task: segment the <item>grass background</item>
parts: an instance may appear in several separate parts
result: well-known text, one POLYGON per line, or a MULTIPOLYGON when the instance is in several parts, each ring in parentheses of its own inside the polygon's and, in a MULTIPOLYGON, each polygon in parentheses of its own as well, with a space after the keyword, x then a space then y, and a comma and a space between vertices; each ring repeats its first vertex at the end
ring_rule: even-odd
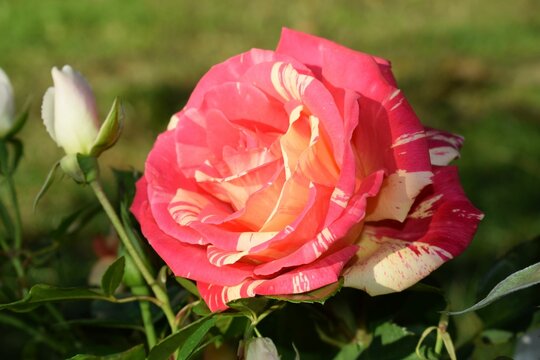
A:
MULTIPOLYGON (((82 72, 93 86, 103 116, 116 95, 123 99, 127 117, 124 135, 116 148, 104 155, 104 175, 111 179, 107 166, 141 169, 155 138, 165 127, 171 115, 182 107, 199 78, 214 64, 253 47, 273 49, 284 26, 326 37, 349 47, 390 59, 398 82, 424 124, 463 134, 466 140, 459 166, 464 188, 476 206, 487 214, 473 243, 460 259, 448 265, 466 277, 515 245, 540 233, 540 17, 540 2, 532 0, 497 1, 488 0, 412 1, 259 1, 85 0, 77 1, 55 0, 0 0, 0 66, 11 76, 20 109, 26 98, 32 98, 31 118, 20 136, 26 145, 26 154, 16 179, 24 213, 26 240, 30 244, 72 211, 93 201, 89 189, 82 189, 66 179, 53 186, 35 213, 31 209, 32 201, 50 167, 62 154, 49 138, 41 122, 39 111, 43 93, 51 84, 50 67, 70 64, 82 72)), ((107 230, 98 223, 88 231, 97 233, 107 230)), ((80 256, 89 259, 92 252, 80 251, 80 256)), ((88 240, 81 239, 83 250, 90 247, 88 240)))

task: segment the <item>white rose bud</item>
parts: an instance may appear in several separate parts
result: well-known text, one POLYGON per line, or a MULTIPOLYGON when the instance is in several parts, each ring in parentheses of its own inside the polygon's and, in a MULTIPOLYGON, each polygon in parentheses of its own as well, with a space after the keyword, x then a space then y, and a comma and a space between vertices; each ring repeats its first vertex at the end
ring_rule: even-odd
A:
POLYGON ((8 133, 9 133, 13 126, 15 121, 15 106, 14 102, 13 89, 9 79, 3 70, 0 67, 0 138, 2 138, 8 133))
POLYGON ((52 70, 52 75, 55 87, 50 87, 44 95, 42 107, 42 116, 46 129, 55 142, 69 155, 78 153, 88 155, 91 151, 99 130, 99 120, 94 96, 90 87, 82 75, 66 64, 60 71, 55 66, 52 70))
POLYGON ((279 360, 280 357, 277 351, 276 347, 271 339, 267 338, 260 337, 249 339, 246 348, 245 360, 279 360))

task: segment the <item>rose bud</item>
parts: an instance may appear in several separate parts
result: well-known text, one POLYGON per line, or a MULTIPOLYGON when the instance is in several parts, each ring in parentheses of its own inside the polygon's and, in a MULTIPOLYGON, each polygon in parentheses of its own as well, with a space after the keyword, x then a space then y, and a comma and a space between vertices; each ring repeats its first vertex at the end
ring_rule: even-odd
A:
POLYGON ((94 95, 89 85, 82 75, 67 64, 60 70, 55 67, 51 70, 55 87, 49 87, 44 96, 42 106, 42 116, 46 129, 57 145, 63 148, 66 154, 61 163, 62 169, 77 181, 82 182, 87 181, 87 175, 81 164, 81 156, 77 156, 77 154, 93 158, 99 156, 102 152, 115 144, 119 137, 122 126, 122 119, 119 102, 115 100, 109 113, 103 125, 99 128, 99 120, 94 95))
POLYGON ((54 87, 50 87, 45 94, 42 107, 42 115, 46 129, 57 145, 63 148, 67 154, 90 154, 93 145, 98 133, 99 125, 98 115, 94 96, 90 87, 82 75, 66 64, 61 71, 55 67, 51 70, 54 83, 54 87))
POLYGON ((270 338, 254 338, 249 340, 246 346, 246 353, 245 360, 252 360, 263 359, 272 360, 274 359, 279 360, 280 357, 277 351, 276 347, 270 338))
POLYGON ((15 121, 14 107, 14 102, 13 89, 9 79, 3 70, 0 67, 0 138, 2 138, 9 133, 13 126, 15 121))

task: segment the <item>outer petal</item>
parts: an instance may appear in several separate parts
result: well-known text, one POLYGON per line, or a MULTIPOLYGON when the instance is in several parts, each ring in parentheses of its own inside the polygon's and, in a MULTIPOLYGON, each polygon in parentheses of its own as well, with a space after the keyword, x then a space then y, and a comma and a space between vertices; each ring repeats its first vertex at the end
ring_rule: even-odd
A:
POLYGON ((236 284, 242 281, 252 274, 253 266, 245 264, 239 264, 218 267, 209 263, 207 259, 207 252, 205 246, 194 245, 182 242, 181 239, 174 238, 164 233, 157 225, 149 205, 146 188, 147 187, 146 179, 142 178, 137 182, 137 191, 131 209, 132 212, 140 223, 143 234, 153 248, 172 270, 176 276, 180 276, 192 279, 197 281, 210 282, 223 285, 231 285, 236 284))
POLYGON ((176 195, 179 187, 192 191, 197 190, 188 181, 179 170, 176 164, 176 157, 173 131, 167 131, 159 136, 146 162, 145 171, 145 181, 148 185, 145 191, 149 200, 149 205, 151 209, 153 218, 157 226, 167 235, 180 239, 185 242, 195 244, 202 244, 203 240, 200 234, 189 228, 181 225, 175 221, 171 214, 170 204, 176 195))
POLYGON ((247 279, 233 286, 222 286, 212 283, 198 282, 197 285, 201 295, 209 307, 211 311, 215 311, 226 310, 228 302, 242 298, 253 297, 256 295, 269 295, 292 294, 307 292, 319 288, 337 281, 342 269, 357 250, 357 246, 350 246, 341 250, 308 265, 300 267, 269 280, 253 279, 247 279))
POLYGON ((422 188, 429 184, 431 165, 423 127, 405 98, 397 88, 390 71, 390 64, 384 60, 351 50, 326 40, 284 29, 277 51, 293 56, 311 66, 314 72, 332 87, 350 89, 360 94, 359 122, 352 140, 358 153, 360 172, 366 175, 383 168, 389 174, 400 173, 393 178, 399 177, 400 187, 388 186, 396 183, 395 179, 387 180, 377 203, 371 205, 369 218, 373 220, 388 218, 402 221, 422 188), (386 205, 390 203, 399 203, 399 210, 386 205))
MULTIPOLYGON (((215 65, 201 78, 191 95, 184 109, 195 108, 199 107, 202 103, 204 96, 207 91, 215 86, 228 82, 236 82, 254 65, 266 62, 270 62, 283 61, 294 64, 295 68, 305 68, 302 64, 290 57, 282 54, 278 54, 272 51, 256 49, 251 50, 233 57, 222 63, 215 65)), ((182 111, 172 116, 168 129, 176 127, 178 120, 178 116, 182 111)))
POLYGON ((426 136, 428 141, 430 157, 432 165, 443 166, 448 165, 453 160, 460 156, 459 150, 463 144, 464 139, 461 136, 446 132, 434 129, 426 129, 426 136))
POLYGON ((483 215, 468 200, 460 187, 456 167, 444 167, 435 169, 433 185, 426 188, 418 198, 410 214, 403 223, 388 221, 366 225, 362 236, 358 244, 360 248, 355 263, 345 271, 345 286, 362 289, 373 295, 383 294, 402 290, 412 285, 423 278, 446 261, 461 253, 470 242, 483 215))
MULTIPOLYGON (((395 87, 395 80, 390 70, 390 64, 387 60, 367 54, 355 51, 326 39, 285 28, 283 27, 281 37, 276 52, 285 54, 293 57, 315 69, 320 69, 323 65, 323 54, 325 51, 332 52, 343 52, 350 56, 369 58, 375 61, 386 81, 395 87)), ((316 74, 320 72, 315 70, 316 74)))

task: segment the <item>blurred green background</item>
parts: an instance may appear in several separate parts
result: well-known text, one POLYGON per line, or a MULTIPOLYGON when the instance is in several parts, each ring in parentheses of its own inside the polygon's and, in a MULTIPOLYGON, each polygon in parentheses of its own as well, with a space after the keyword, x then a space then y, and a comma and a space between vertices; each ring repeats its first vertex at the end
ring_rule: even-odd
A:
POLYGON ((32 241, 75 209, 93 201, 89 189, 82 189, 66 179, 53 186, 36 211, 32 212, 31 203, 52 164, 62 155, 48 136, 40 120, 41 97, 51 83, 50 67, 70 64, 84 74, 94 89, 103 116, 116 95, 123 99, 127 117, 124 135, 116 148, 105 155, 104 175, 111 179, 107 166, 142 169, 145 158, 155 138, 166 126, 170 116, 182 107, 199 78, 214 64, 253 47, 274 49, 283 26, 322 36, 352 48, 390 59, 400 86, 425 124, 464 135, 466 140, 461 159, 457 161, 466 192, 486 216, 471 247, 460 259, 447 265, 467 276, 520 242, 540 233, 540 17, 540 2, 532 0, 495 1, 489 0, 420 1, 252 1, 94 0, 90 1, 42 0, 0 1, 0 65, 12 78, 19 109, 28 97, 33 101, 31 117, 20 137, 26 144, 26 154, 17 178, 23 208, 27 242, 32 241))

